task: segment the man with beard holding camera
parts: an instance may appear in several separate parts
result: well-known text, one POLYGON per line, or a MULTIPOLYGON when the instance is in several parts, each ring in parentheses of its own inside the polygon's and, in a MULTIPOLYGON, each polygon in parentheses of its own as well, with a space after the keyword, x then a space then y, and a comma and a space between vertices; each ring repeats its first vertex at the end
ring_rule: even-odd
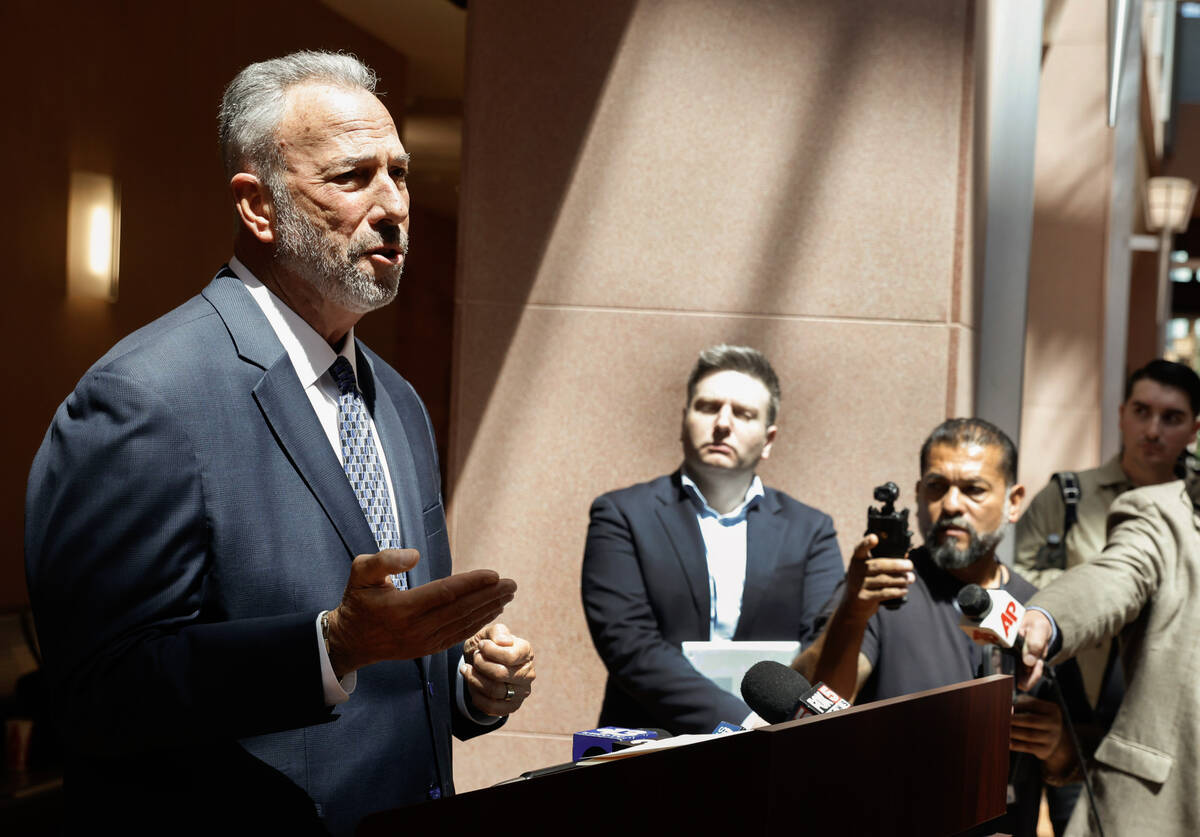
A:
MULTIPOLYGON (((997 655, 974 643, 959 626, 960 613, 955 604, 958 593, 967 584, 1004 590, 1023 603, 1036 589, 998 560, 994 551, 1018 515, 1025 488, 1016 482, 1017 450, 1004 431, 981 419, 958 419, 943 421, 924 442, 920 455, 921 476, 916 486, 918 524, 925 544, 900 558, 873 558, 869 552, 879 541, 871 534, 857 544, 844 581, 826 609, 828 621, 817 641, 799 656, 793 665, 812 682, 823 681, 844 698, 858 704, 923 691, 1004 671, 997 655), (879 608, 884 601, 906 596, 904 603, 895 609, 879 608)), ((1014 704, 1011 750, 1033 754, 1057 773, 1074 754, 1062 733, 1061 715, 1056 704, 1021 694, 1014 704)), ((1040 799, 1040 778, 1035 770, 1015 787, 1017 804, 1010 806, 1006 829, 1018 835, 1035 833, 1040 799)))

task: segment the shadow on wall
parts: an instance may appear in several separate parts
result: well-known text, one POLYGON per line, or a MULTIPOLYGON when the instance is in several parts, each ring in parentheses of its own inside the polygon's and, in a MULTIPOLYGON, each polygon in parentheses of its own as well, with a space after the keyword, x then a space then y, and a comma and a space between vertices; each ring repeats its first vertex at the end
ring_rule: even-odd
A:
MULTIPOLYGON (((754 23, 772 19, 765 13, 749 23, 742 19, 754 13, 708 3, 688 8, 691 20, 711 21, 711 37, 688 30, 698 43, 670 30, 672 12, 655 5, 623 0, 596 14, 571 14, 550 3, 532 26, 501 22, 489 8, 473 9, 468 19, 468 68, 457 351, 463 351, 463 320, 467 306, 490 306, 485 326, 496 350, 487 357, 456 357, 455 381, 464 381, 463 364, 471 364, 476 391, 456 390, 451 485, 463 473, 527 303, 553 302, 591 283, 637 283, 637 277, 593 276, 575 266, 590 258, 581 253, 599 237, 609 243, 618 236, 596 226, 608 219, 651 219, 660 200, 671 213, 669 194, 697 192, 696 200, 711 202, 710 229, 694 230, 693 239, 663 238, 662 253, 649 257, 612 253, 623 265, 647 263, 693 247, 696 241, 734 238, 740 263, 712 263, 713 272, 738 278, 736 298, 723 297, 711 287, 710 276, 696 275, 687 301, 669 310, 720 311, 763 318, 745 324, 745 340, 769 347, 777 326, 770 315, 828 311, 829 286, 839 283, 836 269, 811 270, 813 244, 830 230, 883 271, 892 258, 884 246, 872 247, 858 236, 889 221, 870 210, 904 201, 871 195, 863 215, 826 222, 822 231, 797 220, 822 218, 822 202, 847 183, 862 188, 836 153, 864 127, 864 114, 847 109, 877 63, 874 49, 926 30, 945 36, 949 19, 969 46, 973 20, 970 8, 953 17, 935 0, 872 5, 860 15, 814 0, 773 16, 790 18, 793 27, 820 32, 824 63, 803 79, 786 77, 789 67, 808 70, 813 63, 756 51, 754 23), (706 50, 725 48, 743 31, 747 40, 735 53, 750 62, 778 64, 765 72, 801 103, 782 101, 767 118, 786 123, 785 154, 767 177, 759 170, 748 187, 757 190, 751 241, 737 240, 744 229, 722 213, 747 194, 739 159, 715 155, 698 165, 724 172, 723 192, 700 192, 677 161, 660 174, 630 214, 590 208, 585 183, 612 188, 605 172, 620 172, 632 162, 628 146, 591 139, 600 118, 611 133, 645 118, 645 103, 631 87, 669 85, 651 74, 678 71, 663 60, 673 50, 692 60, 706 50)), ((742 134, 749 145, 764 127, 722 117, 729 90, 714 89, 705 98, 684 80, 683 95, 698 97, 695 103, 662 102, 662 131, 674 148, 705 149, 715 135, 742 134), (682 106, 685 118, 670 122, 682 106)), ((554 345, 545 345, 534 369, 557 362, 554 345)), ((886 147, 886 127, 870 127, 886 147)), ((951 167, 948 188, 953 188, 959 173, 951 167)), ((740 82, 764 70, 751 66, 740 82)), ((948 130, 959 130, 957 110, 948 130)))
MULTIPOLYGON (((544 16, 557 26, 556 38, 546 39, 542 28, 514 26, 509 31, 513 38, 495 38, 477 25, 479 11, 468 13, 466 116, 464 121, 462 201, 460 202, 461 253, 472 254, 478 238, 500 245, 491 230, 498 226, 519 234, 505 236, 502 246, 482 247, 484 258, 459 260, 459 299, 480 285, 487 287, 495 283, 485 274, 497 270, 505 279, 505 299, 527 300, 540 270, 608 78, 637 0, 614 0, 605 4, 603 15, 565 14, 554 2, 545 3, 544 16), (535 113, 552 106, 555 117, 540 127, 552 133, 530 143, 524 135, 529 126, 511 115, 535 113), (507 83, 508 96, 473 95, 473 89, 494 90, 492 73, 514 73, 507 83), (489 218, 480 198, 503 195, 504 219, 489 218), (487 146, 475 147, 476 137, 485 137, 487 146), (572 80, 569 91, 563 89, 564 75, 572 80), (505 166, 494 166, 489 161, 499 157, 505 166), (503 154, 496 154, 495 146, 503 146, 503 154)), ((461 420, 462 401, 470 399, 472 411, 489 402, 507 352, 497 352, 489 358, 470 357, 470 364, 484 364, 487 373, 475 377, 490 383, 487 392, 455 393, 452 414, 456 418, 449 483, 452 487, 467 460, 480 422, 461 420)), ((504 331, 498 345, 511 346, 519 320, 515 316, 496 326, 504 331)), ((455 377, 465 360, 456 356, 455 377)))

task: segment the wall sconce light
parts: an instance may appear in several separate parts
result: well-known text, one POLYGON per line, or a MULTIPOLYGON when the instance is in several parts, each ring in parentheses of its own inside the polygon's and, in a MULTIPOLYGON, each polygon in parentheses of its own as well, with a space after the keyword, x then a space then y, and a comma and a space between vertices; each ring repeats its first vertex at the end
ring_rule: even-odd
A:
POLYGON ((1147 180, 1145 191, 1145 211, 1147 227, 1152 231, 1158 232, 1163 231, 1174 233, 1183 232, 1188 225, 1196 192, 1195 184, 1185 178, 1171 177, 1152 177, 1147 180))
POLYGON ((77 171, 71 173, 68 212, 68 239, 67 254, 68 296, 116 301, 118 293, 120 223, 120 203, 119 190, 114 178, 108 175, 77 171))
POLYGON ((1171 292, 1169 285, 1169 270, 1173 234, 1184 231, 1189 225, 1196 193, 1196 186, 1187 178, 1165 177, 1153 177, 1146 180, 1144 196, 1145 219, 1148 229, 1159 234, 1158 304, 1156 322, 1159 339, 1159 355, 1163 353, 1166 346, 1171 292))

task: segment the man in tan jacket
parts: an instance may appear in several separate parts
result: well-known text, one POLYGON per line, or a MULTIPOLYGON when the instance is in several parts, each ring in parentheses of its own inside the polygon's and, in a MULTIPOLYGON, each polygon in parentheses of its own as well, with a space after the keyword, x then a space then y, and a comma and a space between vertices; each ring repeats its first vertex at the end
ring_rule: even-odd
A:
MULTIPOLYGON (((1121 450, 1100 467, 1057 475, 1037 494, 1016 524, 1015 568, 1041 590, 1066 571, 1100 553, 1107 539, 1106 518, 1115 498, 1134 488, 1173 481, 1183 474, 1180 460, 1200 426, 1200 377, 1186 365, 1156 358, 1130 374, 1119 413, 1121 450), (1073 508, 1066 505, 1072 475, 1075 479, 1073 508)), ((1105 640, 1094 647, 1078 649, 1075 657, 1088 703, 1072 709, 1084 750, 1090 753, 1112 722, 1124 692, 1124 678, 1116 643, 1105 640)), ((1062 833, 1083 786, 1077 782, 1048 791, 1049 811, 1057 833, 1062 833)))
MULTIPOLYGON (((1076 651, 1121 634, 1127 693, 1112 726, 1096 750, 1091 773, 1099 816, 1107 834, 1195 835, 1200 832, 1200 645, 1200 525, 1193 499, 1180 480, 1130 491, 1117 498, 1110 510, 1108 543, 1101 554, 1070 570, 1033 599, 1019 629, 1026 639, 1021 685, 1027 689, 1041 677, 1045 659, 1054 663, 1071 657, 1076 651)), ((1070 820, 1067 836, 1095 833, 1089 807, 1081 801, 1070 820)))

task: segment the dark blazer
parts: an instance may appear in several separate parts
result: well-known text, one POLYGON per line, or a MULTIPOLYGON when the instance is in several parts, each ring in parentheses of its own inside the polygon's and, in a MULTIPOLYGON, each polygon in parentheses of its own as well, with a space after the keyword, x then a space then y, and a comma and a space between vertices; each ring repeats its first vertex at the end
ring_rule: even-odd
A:
MULTIPOLYGON (((90 827, 113 818, 126 830, 151 829, 160 808, 180 819, 169 831, 210 821, 237 828, 234 789, 265 806, 269 821, 310 820, 313 804, 333 833, 349 833, 364 814, 452 793, 450 732, 465 737, 488 730, 463 719, 454 707, 456 649, 421 659, 378 664, 362 669, 350 701, 330 711, 324 704, 315 623, 318 612, 338 605, 353 555, 378 551, 357 500, 280 342, 242 283, 226 267, 200 295, 118 343, 86 373, 54 418, 29 474, 26 512, 26 569, 36 622, 70 760, 65 783, 69 813, 90 827)), ((450 574, 450 559, 432 430, 423 406, 408 382, 358 343, 360 387, 380 433, 395 488, 402 542, 422 555, 409 580, 413 586, 450 574)))
MULTIPOLYGON (((582 572, 582 599, 592 639, 609 672, 599 723, 637 728, 658 727, 677 733, 710 732, 722 720, 738 723, 751 712, 744 702, 703 677, 681 654, 682 641, 710 639, 710 606, 707 564, 695 508, 676 473, 601 496, 592 504, 582 572)), ((768 487, 762 500, 747 515, 747 569, 740 617, 734 640, 810 640, 813 623, 844 572, 831 517, 768 487)))

